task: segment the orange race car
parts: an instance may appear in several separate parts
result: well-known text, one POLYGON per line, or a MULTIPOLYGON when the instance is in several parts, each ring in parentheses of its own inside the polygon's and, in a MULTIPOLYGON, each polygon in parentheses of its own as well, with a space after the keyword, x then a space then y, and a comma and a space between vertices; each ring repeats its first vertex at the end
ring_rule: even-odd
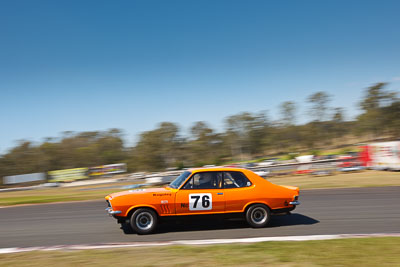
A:
POLYGON ((275 185, 262 178, 250 170, 238 168, 202 168, 185 171, 165 188, 137 189, 111 194, 105 197, 108 205, 107 212, 119 221, 118 223, 129 223, 135 232, 139 234, 147 234, 153 232, 160 218, 164 218, 168 216, 205 215, 217 214, 232 215, 243 214, 246 220, 250 226, 257 228, 266 226, 270 219, 270 215, 276 213, 288 213, 298 205, 299 187, 275 185))

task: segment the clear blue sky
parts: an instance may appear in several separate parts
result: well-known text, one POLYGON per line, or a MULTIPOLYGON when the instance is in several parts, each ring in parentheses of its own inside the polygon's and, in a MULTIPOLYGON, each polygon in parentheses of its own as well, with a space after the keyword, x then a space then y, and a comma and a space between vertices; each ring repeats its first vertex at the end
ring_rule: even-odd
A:
POLYGON ((284 101, 294 101, 299 104, 298 122, 308 121, 306 97, 317 91, 325 91, 333 96, 331 107, 345 107, 348 120, 358 114, 357 103, 361 99, 364 88, 376 82, 390 82, 389 90, 400 89, 400 1, 318 1, 215 1, 148 1, 80 1, 2 0, 0 4, 0 90, 1 94, 0 117, 0 154, 15 145, 16 140, 25 139, 40 142, 46 137, 58 137, 62 131, 84 131, 120 128, 126 132, 126 140, 132 143, 141 131, 154 129, 159 122, 170 121, 178 123, 185 132, 196 121, 207 121, 215 129, 223 129, 223 118, 243 111, 256 112, 268 109, 271 119, 278 119, 278 105, 284 101))

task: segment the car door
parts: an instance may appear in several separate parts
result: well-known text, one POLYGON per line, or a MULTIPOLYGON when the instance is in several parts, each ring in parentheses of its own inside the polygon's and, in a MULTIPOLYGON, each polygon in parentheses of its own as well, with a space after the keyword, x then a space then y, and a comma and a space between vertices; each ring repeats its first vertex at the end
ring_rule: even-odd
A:
POLYGON ((222 187, 222 172, 197 172, 192 175, 176 194, 175 202, 176 214, 179 215, 206 214, 223 213, 225 210, 225 198, 222 187))
POLYGON ((223 174, 223 179, 224 193, 226 202, 225 209, 226 213, 239 212, 243 211, 244 207, 254 198, 254 185, 250 181, 245 175, 244 173, 237 171, 224 171, 223 174))

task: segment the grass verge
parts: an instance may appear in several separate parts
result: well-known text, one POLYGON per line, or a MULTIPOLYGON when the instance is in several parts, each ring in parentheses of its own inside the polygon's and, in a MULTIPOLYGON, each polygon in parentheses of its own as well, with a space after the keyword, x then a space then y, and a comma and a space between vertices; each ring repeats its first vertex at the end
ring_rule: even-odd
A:
POLYGON ((216 245, 210 246, 177 246, 149 248, 109 249, 80 251, 32 252, 0 255, 0 266, 121 266, 398 266, 400 258, 400 237, 384 237, 382 238, 359 238, 316 241, 288 242, 269 242, 249 244, 216 245))
POLYGON ((329 176, 314 176, 310 175, 279 177, 281 178, 269 178, 268 180, 273 183, 297 186, 301 189, 312 189, 335 188, 343 188, 366 187, 396 186, 400 186, 400 172, 366 170, 358 172, 344 173, 339 172, 329 176))

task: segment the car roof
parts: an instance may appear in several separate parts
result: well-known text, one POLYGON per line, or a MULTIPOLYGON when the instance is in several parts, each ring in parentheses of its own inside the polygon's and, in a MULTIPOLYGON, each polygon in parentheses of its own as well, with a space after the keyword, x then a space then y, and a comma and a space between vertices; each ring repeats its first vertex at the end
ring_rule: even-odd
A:
POLYGON ((233 167, 209 167, 205 168, 194 168, 187 170, 190 171, 193 173, 201 172, 218 171, 244 171, 248 169, 233 167))

